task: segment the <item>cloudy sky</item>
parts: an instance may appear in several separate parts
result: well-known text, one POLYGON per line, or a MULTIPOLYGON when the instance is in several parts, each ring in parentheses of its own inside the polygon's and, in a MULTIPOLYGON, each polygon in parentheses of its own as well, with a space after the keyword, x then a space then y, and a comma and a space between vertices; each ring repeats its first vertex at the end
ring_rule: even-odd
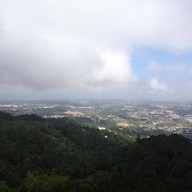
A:
POLYGON ((177 100, 192 100, 192 0, 186 0, 71 0, 0 0, 0 99, 84 99, 89 98, 132 99, 177 100))

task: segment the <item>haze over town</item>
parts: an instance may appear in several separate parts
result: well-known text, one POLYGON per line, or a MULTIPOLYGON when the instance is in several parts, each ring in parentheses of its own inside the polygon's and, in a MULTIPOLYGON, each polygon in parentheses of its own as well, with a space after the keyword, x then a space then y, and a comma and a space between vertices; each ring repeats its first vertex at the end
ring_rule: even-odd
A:
POLYGON ((4 1, 0 0, 0 99, 85 99, 89 98, 128 99, 176 100, 191 100, 192 88, 192 27, 191 23, 192 17, 192 1, 188 0, 172 0, 168 1, 162 0, 100 0, 96 1, 84 0, 57 0, 53 1, 49 0, 30 1, 18 0, 17 1, 11 0, 4 1))

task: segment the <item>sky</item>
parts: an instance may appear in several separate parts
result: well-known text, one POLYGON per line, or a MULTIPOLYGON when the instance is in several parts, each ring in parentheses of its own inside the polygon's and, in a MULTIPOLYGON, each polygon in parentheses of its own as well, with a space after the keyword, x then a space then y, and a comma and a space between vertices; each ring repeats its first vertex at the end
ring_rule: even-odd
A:
POLYGON ((0 0, 0 99, 109 99, 172 100, 192 100, 192 0, 186 0, 96 0, 8 0, 0 0))

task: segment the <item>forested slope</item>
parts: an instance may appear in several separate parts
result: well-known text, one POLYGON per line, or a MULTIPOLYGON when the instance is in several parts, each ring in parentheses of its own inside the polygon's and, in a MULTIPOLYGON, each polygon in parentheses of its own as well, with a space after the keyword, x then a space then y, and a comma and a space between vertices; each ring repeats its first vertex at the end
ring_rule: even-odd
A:
POLYGON ((44 119, 35 115, 26 115, 14 117, 5 113, 0 113, 0 191, 3 192, 15 191, 20 192, 63 192, 118 192, 125 191, 136 192, 143 191, 141 192, 186 191, 192 191, 192 145, 190 141, 182 136, 176 135, 164 136, 166 135, 153 136, 147 139, 139 139, 134 143, 129 143, 125 138, 109 132, 103 132, 93 128, 86 127, 68 119, 44 119))

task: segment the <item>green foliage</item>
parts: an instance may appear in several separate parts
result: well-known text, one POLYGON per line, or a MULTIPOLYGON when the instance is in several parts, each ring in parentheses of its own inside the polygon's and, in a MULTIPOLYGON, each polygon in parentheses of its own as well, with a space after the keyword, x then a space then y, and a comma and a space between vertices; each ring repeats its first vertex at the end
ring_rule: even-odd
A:
POLYGON ((0 113, 0 191, 5 192, 59 192, 63 191, 68 192, 128 192, 153 192, 192 191, 192 146, 191 141, 182 136, 176 135, 165 136, 165 135, 152 136, 147 139, 139 139, 134 143, 128 143, 127 137, 123 135, 119 135, 112 132, 104 131, 80 125, 75 122, 65 118, 61 119, 46 119, 33 115, 27 115, 15 117, 8 114, 0 113))
POLYGON ((1 181, 0 179, 0 191, 3 192, 10 192, 10 190, 8 186, 5 181, 1 181))
POLYGON ((163 135, 153 136, 148 139, 140 139, 129 147, 125 155, 117 165, 113 168, 112 175, 113 180, 121 177, 121 180, 114 184, 117 189, 122 188, 126 188, 131 190, 140 191, 146 191, 150 192, 157 191, 190 191, 192 184, 190 179, 188 179, 191 172, 192 164, 192 146, 190 141, 182 136, 176 135, 167 136, 163 135))
POLYGON ((67 189, 68 177, 60 176, 54 175, 56 176, 39 175, 41 176, 32 176, 24 180, 24 181, 20 187, 19 186, 19 191, 22 192, 56 192, 65 191, 66 187, 67 189))

